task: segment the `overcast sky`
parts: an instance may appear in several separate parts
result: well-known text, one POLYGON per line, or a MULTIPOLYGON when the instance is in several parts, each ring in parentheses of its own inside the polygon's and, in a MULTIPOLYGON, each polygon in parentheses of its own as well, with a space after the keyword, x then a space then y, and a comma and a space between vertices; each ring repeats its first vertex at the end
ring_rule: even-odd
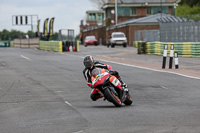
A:
POLYGON ((15 15, 38 15, 38 16, 41 21, 40 28, 40 32, 44 31, 43 30, 44 20, 47 18, 52 19, 50 18, 55 17, 54 26, 54 32, 58 32, 59 29, 75 29, 75 34, 76 36, 79 32, 80 19, 85 19, 87 10, 93 10, 97 7, 92 3, 88 1, 90 0, 0 0, 0 30, 1 32, 4 28, 10 31, 12 29, 18 30, 26 32, 29 30, 31 30, 31 26, 12 26, 12 16, 15 15))

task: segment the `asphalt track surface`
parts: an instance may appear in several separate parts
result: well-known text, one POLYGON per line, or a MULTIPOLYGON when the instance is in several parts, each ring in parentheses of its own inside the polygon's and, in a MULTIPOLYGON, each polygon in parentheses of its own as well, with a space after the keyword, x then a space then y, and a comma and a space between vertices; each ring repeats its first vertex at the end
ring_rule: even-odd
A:
MULTIPOLYGON (((119 72, 123 80, 128 84, 130 92, 133 98, 133 104, 130 106, 124 106, 120 108, 116 108, 110 103, 101 99, 94 102, 90 99, 90 94, 91 90, 86 84, 82 71, 84 67, 82 62, 84 56, 90 54, 99 59, 100 55, 120 54, 120 52, 123 48, 108 49, 103 46, 80 47, 80 52, 60 53, 44 51, 34 49, 0 48, 0 133, 200 133, 200 79, 190 78, 174 74, 139 68, 124 64, 123 65, 103 60, 102 62, 110 65, 119 72)), ((131 51, 131 48, 126 49, 131 51)))

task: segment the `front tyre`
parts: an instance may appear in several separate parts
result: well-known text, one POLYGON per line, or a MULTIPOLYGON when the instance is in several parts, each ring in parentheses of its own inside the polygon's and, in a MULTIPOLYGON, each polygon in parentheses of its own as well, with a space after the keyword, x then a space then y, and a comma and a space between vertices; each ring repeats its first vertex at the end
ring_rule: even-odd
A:
POLYGON ((108 88, 104 90, 104 94, 108 100, 109 101, 113 103, 116 107, 121 107, 122 105, 122 103, 118 96, 112 92, 109 88, 108 88))
POLYGON ((130 95, 131 94, 126 94, 123 101, 125 102, 122 102, 126 105, 131 105, 132 103, 132 99, 130 95))

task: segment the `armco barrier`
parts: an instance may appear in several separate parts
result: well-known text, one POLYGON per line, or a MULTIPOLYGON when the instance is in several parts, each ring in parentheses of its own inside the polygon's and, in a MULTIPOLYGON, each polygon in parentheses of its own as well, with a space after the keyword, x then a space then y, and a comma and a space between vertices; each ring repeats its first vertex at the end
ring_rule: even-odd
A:
POLYGON ((10 45, 9 41, 0 41, 0 47, 9 47, 10 45))
POLYGON ((40 41, 39 44, 39 49, 44 50, 58 52, 62 52, 63 50, 62 45, 62 41, 40 41))
POLYGON ((138 48, 138 53, 152 54, 159 55, 163 55, 164 47, 165 44, 169 45, 168 46, 168 55, 170 54, 170 50, 172 43, 174 46, 174 51, 178 53, 179 56, 186 57, 200 57, 200 42, 179 42, 181 43, 177 42, 176 43, 172 42, 146 42, 138 41, 133 43, 133 46, 138 48), (146 50, 141 50, 144 48, 146 50), (140 46, 141 46, 141 48, 137 47, 140 46))

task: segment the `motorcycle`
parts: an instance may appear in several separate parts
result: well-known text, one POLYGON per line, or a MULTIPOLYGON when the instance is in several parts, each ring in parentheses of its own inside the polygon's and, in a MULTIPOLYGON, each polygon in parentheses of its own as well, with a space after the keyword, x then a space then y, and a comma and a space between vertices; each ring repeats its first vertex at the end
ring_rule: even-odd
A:
POLYGON ((123 102, 126 105, 131 105, 132 103, 132 99, 128 91, 125 91, 128 89, 122 89, 120 81, 114 76, 110 74, 108 70, 99 68, 94 68, 92 72, 92 87, 96 89, 100 93, 104 96, 105 100, 107 100, 112 103, 117 107, 121 107, 123 102))

